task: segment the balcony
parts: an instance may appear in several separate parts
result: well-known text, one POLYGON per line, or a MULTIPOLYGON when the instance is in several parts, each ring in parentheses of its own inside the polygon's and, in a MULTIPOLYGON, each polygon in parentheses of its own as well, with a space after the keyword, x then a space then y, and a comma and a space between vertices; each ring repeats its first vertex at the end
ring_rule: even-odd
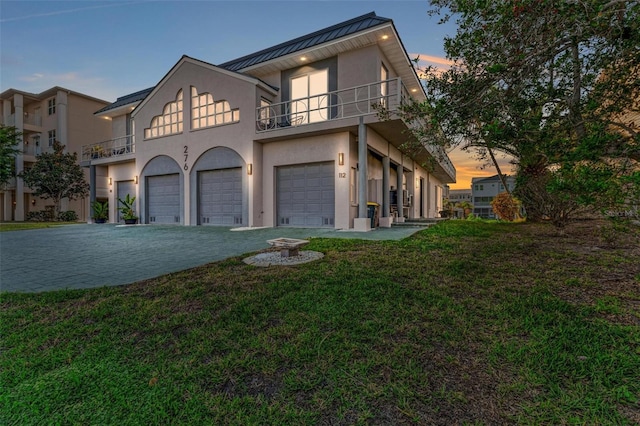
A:
POLYGON ((102 142, 82 146, 81 155, 81 162, 88 164, 95 160, 112 159, 135 153, 135 142, 134 135, 128 135, 122 137, 102 142))
MULTIPOLYGON (((256 132, 260 134, 317 123, 376 114, 380 112, 382 116, 390 116, 402 105, 409 101, 410 95, 400 78, 396 78, 355 87, 264 106, 257 108, 256 115, 256 132)), ((438 165, 433 172, 447 182, 455 182, 456 176, 456 171, 444 149, 440 146, 423 143, 422 146, 438 165)), ((384 128, 392 127, 384 124, 382 118, 379 123, 375 126, 375 130, 384 135, 390 140, 405 138, 402 131, 398 131, 394 134, 388 134, 384 128)), ((404 122, 404 129, 411 128, 420 124, 404 122)))
MULTIPOLYGON (((41 115, 37 114, 29 113, 25 112, 23 115, 23 126, 27 125, 35 127, 42 127, 42 119, 41 115)), ((16 118, 15 114, 11 114, 8 119, 7 126, 16 126, 16 118)))
POLYGON ((345 89, 274 104, 257 108, 257 132, 259 133, 320 122, 363 116, 377 113, 380 106, 393 112, 408 96, 408 92, 399 78, 398 78, 345 89))

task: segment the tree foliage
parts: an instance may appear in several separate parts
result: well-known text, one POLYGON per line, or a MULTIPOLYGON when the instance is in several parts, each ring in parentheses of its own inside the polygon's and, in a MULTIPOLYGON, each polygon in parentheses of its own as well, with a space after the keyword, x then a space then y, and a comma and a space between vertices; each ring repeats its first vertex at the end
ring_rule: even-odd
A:
MULTIPOLYGON (((494 156, 501 153, 512 157, 518 172, 518 192, 530 217, 548 208, 534 203, 548 203, 559 197, 549 196, 548 192, 563 191, 562 201, 612 207, 628 202, 620 192, 638 172, 640 157, 640 125, 629 118, 640 111, 640 6, 637 1, 619 0, 559 1, 547 0, 432 0, 433 14, 441 13, 443 20, 456 19, 458 30, 456 35, 445 40, 445 52, 456 65, 443 73, 430 68, 423 70, 427 92, 427 102, 409 104, 401 113, 410 120, 429 117, 419 136, 423 142, 447 146, 457 145, 497 164, 494 156), (577 176, 590 177, 592 181, 576 180, 577 176)), ((576 209, 561 209, 566 219, 576 209)))
POLYGON ((21 139, 22 135, 15 127, 0 125, 0 186, 6 185, 15 174, 15 157, 20 151, 16 148, 21 139))
POLYGON ((89 185, 85 180, 82 169, 78 162, 76 153, 64 153, 64 145, 55 140, 53 147, 53 152, 48 152, 38 155, 33 166, 19 174, 26 185, 33 189, 33 194, 46 199, 51 198, 55 206, 55 217, 59 217, 61 199, 66 198, 72 200, 85 197, 89 191, 89 185))

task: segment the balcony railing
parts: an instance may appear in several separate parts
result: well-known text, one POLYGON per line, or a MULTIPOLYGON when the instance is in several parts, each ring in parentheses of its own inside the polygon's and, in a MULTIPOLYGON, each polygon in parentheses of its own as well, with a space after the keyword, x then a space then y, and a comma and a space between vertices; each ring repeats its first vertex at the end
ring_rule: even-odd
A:
MULTIPOLYGON (((42 125, 42 119, 41 115, 37 115, 32 113, 24 113, 23 118, 23 125, 27 124, 28 125, 36 126, 41 127, 42 125)), ((8 119, 7 126, 16 126, 16 118, 15 114, 11 114, 8 119)))
POLYGON ((258 133, 290 127, 346 118, 357 117, 376 113, 379 107, 383 107, 390 111, 394 110, 408 97, 408 93, 401 80, 397 78, 354 87, 265 106, 257 108, 256 122, 258 133))
POLYGON ((87 161, 110 158, 135 153, 135 144, 134 135, 129 135, 102 142, 82 146, 82 150, 81 161, 87 161))
MULTIPOLYGON (((264 106, 257 108, 256 122, 258 134, 285 128, 300 126, 321 122, 361 116, 378 113, 383 110, 390 113, 396 111, 398 107, 409 102, 410 95, 400 78, 396 78, 355 87, 264 106)), ((455 180, 456 172, 454 167, 445 151, 442 147, 423 143, 424 147, 450 177, 455 180)), ((410 126, 418 124, 407 124, 410 126)))

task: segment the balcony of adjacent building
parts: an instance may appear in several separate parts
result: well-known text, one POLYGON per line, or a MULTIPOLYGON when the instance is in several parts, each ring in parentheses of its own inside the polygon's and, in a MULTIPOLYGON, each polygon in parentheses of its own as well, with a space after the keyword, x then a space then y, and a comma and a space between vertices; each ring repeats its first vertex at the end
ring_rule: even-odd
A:
POLYGON ((129 161, 133 159, 135 152, 135 138, 133 134, 101 142, 83 145, 81 149, 80 162, 82 166, 120 163, 129 161))
MULTIPOLYGON (((412 124, 405 122, 394 113, 412 97, 400 78, 395 78, 354 87, 309 96, 278 103, 269 103, 264 100, 256 112, 256 140, 266 142, 297 137, 304 135, 319 134, 344 129, 355 130, 360 117, 364 118, 365 123, 396 146, 400 147, 415 136, 411 129, 412 124)), ((444 182, 455 182, 456 174, 455 168, 444 150, 439 146, 422 143, 422 149, 417 160, 432 163, 432 172, 444 182)))
POLYGON ((15 112, 14 114, 9 115, 6 125, 9 126, 13 126, 19 128, 21 131, 44 132, 42 116, 39 112, 23 112, 21 123, 18 122, 15 112))

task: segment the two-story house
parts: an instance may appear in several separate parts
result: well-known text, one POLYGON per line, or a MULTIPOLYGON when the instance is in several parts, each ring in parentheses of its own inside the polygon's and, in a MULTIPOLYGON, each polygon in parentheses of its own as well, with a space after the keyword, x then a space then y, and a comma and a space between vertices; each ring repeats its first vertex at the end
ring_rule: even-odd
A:
POLYGON ((371 13, 216 66, 184 55, 155 87, 119 98, 116 102, 96 112, 96 116, 111 119, 114 139, 83 147, 82 164, 90 169, 93 199, 109 200, 111 221, 118 221, 117 199, 135 195, 140 222, 150 224, 219 225, 242 227, 295 226, 369 230, 367 202, 379 203, 381 227, 406 218, 437 217, 446 183, 455 182, 455 169, 443 150, 426 145, 415 159, 403 154, 399 147, 412 137, 407 125, 399 118, 382 119, 376 112, 380 105, 392 111, 411 97, 424 100, 424 90, 392 21, 371 13))
MULTIPOLYGON (((95 111, 106 106, 109 102, 57 86, 38 94, 29 93, 13 89, 9 89, 0 94, 0 120, 4 126, 13 126, 23 135, 17 147, 20 153, 15 159, 15 170, 18 174, 35 162, 38 154, 52 150, 53 142, 57 140, 63 144, 67 152, 76 152, 79 159, 82 146, 111 137, 111 124, 106 119, 94 116, 95 111)), ((23 221, 29 211, 43 210, 48 205, 52 204, 50 200, 44 200, 32 195, 32 190, 24 185, 20 178, 15 178, 0 191, 0 221, 23 221)), ((87 220, 90 215, 88 199, 71 201, 63 200, 62 210, 75 210, 81 220, 87 220)))
MULTIPOLYGON (((474 207, 473 213, 478 217, 495 219, 496 217, 490 202, 501 192, 505 192, 505 188, 498 175, 495 175, 490 177, 482 177, 472 178, 471 189, 472 203, 474 207)), ((515 188, 515 177, 511 176, 505 176, 506 183, 509 191, 513 191, 515 188)))

